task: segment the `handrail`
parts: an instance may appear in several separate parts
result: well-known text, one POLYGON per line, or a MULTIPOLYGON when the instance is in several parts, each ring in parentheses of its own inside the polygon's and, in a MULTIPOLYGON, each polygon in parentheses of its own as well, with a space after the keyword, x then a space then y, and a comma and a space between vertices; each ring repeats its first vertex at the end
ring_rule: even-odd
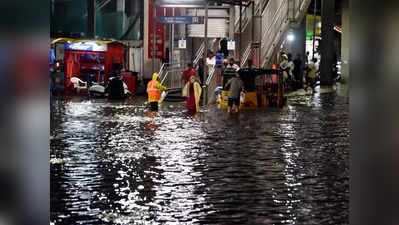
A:
POLYGON ((98 4, 97 3, 96 11, 99 11, 104 7, 110 2, 112 1, 110 0, 103 0, 103 1, 98 4))
POLYGON ((205 83, 207 87, 208 86, 210 85, 210 83, 214 77, 216 73, 215 74, 216 69, 215 71, 215 65, 210 69, 209 74, 209 75, 205 83))
MULTIPOLYGON (((274 48, 272 48, 273 44, 282 34, 283 33, 279 31, 272 34, 274 34, 268 41, 268 49, 266 46, 266 52, 265 52, 261 55, 263 56, 262 58, 266 59, 268 58, 270 53, 273 52, 274 48)), ((288 18, 278 18, 272 23, 274 24, 270 27, 277 27, 280 29, 281 29, 282 25, 287 19, 288 18), (277 26, 276 25, 279 20, 279 25, 277 26)), ((266 64, 266 60, 265 60, 262 65, 264 65, 266 64)), ((281 15, 280 17, 282 17, 281 15)), ((274 47, 276 47, 275 45, 274 47)))
MULTIPOLYGON (((268 23, 265 24, 265 27, 262 28, 265 28, 266 26, 267 25, 271 25, 266 27, 268 28, 266 29, 262 29, 263 34, 262 39, 263 40, 268 33, 269 35, 269 30, 271 29, 272 25, 277 21, 277 16, 280 15, 280 13, 279 15, 280 10, 286 1, 286 0, 284 1, 280 4, 278 8, 275 12, 272 18, 273 18, 273 22, 272 22, 273 24, 268 23), (266 32, 263 32, 264 31, 266 32)), ((262 21, 263 19, 263 14, 262 16, 262 21)), ((269 21, 271 20, 266 20, 269 21)))
POLYGON ((166 63, 163 63, 158 74, 159 74, 160 77, 162 73, 166 63))
POLYGON ((252 44, 253 43, 249 42, 244 52, 243 57, 241 62, 240 67, 243 67, 247 61, 252 50, 252 44))
MULTIPOLYGON (((273 17, 272 21, 266 24, 267 30, 266 28, 262 39, 262 44, 261 49, 263 50, 261 53, 263 59, 266 59, 270 51, 273 50, 273 43, 275 39, 281 32, 281 26, 287 18, 286 17, 288 16, 286 11, 285 10, 288 5, 288 0, 284 0, 281 4, 276 7, 278 7, 276 11, 274 11, 273 17), (266 34, 270 34, 268 35, 270 36, 266 36, 266 34), (269 35, 273 33, 275 35, 269 35), (278 24, 280 26, 275 26, 278 24)), ((271 4, 269 8, 268 8, 264 11, 264 15, 267 14, 273 13, 272 9, 273 11, 271 4)), ((266 62, 266 60, 262 63, 263 66, 266 62)))
POLYGON ((262 6, 261 4, 262 8, 262 9, 260 13, 262 14, 260 15, 262 15, 268 4, 270 0, 264 0, 262 1, 266 1, 262 6))
MULTIPOLYGON (((165 71, 166 70, 170 72, 170 70, 176 68, 175 64, 176 65, 178 65, 177 68, 181 68, 184 63, 182 62, 178 62, 180 63, 163 63, 158 73, 161 80, 166 78, 166 76, 167 74, 164 75, 165 71)), ((203 53, 205 45, 205 44, 203 41, 196 53, 196 57, 193 62, 193 66, 195 69, 198 65, 199 60, 202 58, 203 53)))
POLYGON ((164 77, 161 81, 160 84, 163 85, 166 79, 168 74, 169 74, 169 71, 167 71, 164 77))
POLYGON ((203 55, 205 48, 205 42, 202 42, 199 48, 196 53, 195 58, 193 61, 193 67, 196 68, 200 65, 198 65, 200 59, 204 56, 203 55))
POLYGON ((242 30, 240 31, 239 29, 239 25, 240 19, 239 15, 236 15, 236 18, 234 26, 235 26, 235 31, 239 30, 237 31, 239 32, 243 32, 246 28, 249 23, 249 17, 251 17, 247 14, 251 14, 247 11, 251 10, 250 7, 246 6, 244 6, 241 11, 242 17, 242 30))
POLYGON ((184 65, 184 62, 179 62, 175 63, 163 63, 160 70, 159 75, 159 79, 161 80, 166 79, 168 73, 176 71, 176 69, 182 68, 182 65, 184 65))
POLYGON ((272 1, 268 1, 268 3, 265 9, 262 13, 262 20, 263 22, 262 33, 264 33, 261 40, 262 43, 261 48, 261 55, 264 60, 260 65, 265 65, 269 59, 270 55, 274 52, 276 47, 279 47, 276 45, 282 41, 280 40, 288 30, 290 26, 293 26, 298 23, 301 19, 304 13, 306 13, 306 9, 310 3, 310 0, 282 0, 280 3, 272 1))

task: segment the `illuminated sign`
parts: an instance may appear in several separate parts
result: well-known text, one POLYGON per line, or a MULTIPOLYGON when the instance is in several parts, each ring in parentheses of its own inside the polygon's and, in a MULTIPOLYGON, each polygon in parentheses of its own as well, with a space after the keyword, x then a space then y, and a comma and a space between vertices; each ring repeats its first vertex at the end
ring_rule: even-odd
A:
POLYGON ((338 26, 334 26, 334 30, 340 33, 342 33, 342 27, 338 26))
POLYGON ((65 50, 85 51, 98 51, 103 52, 107 51, 107 45, 99 45, 95 43, 87 42, 89 43, 66 43, 65 46, 65 50))
POLYGON ((227 45, 228 43, 227 48, 229 50, 235 50, 235 41, 233 40, 228 40, 228 41, 227 45))

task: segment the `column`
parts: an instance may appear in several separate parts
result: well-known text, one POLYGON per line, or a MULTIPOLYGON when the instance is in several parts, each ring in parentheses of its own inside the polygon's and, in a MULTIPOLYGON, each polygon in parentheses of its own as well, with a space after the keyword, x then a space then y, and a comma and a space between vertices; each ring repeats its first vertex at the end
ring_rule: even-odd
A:
POLYGON ((127 30, 126 21, 127 19, 125 13, 125 7, 126 9, 125 4, 126 6, 125 1, 126 0, 117 0, 116 5, 117 3, 117 12, 122 12, 123 14, 123 20, 122 29, 122 33, 125 33, 127 30))
POLYGON ((343 80, 345 83, 349 82, 349 53, 350 37, 349 16, 349 1, 347 0, 343 0, 342 11, 342 34, 341 55, 341 63, 342 61, 341 67, 341 71, 343 80))
POLYGON ((331 86, 333 83, 333 70, 335 47, 335 43, 334 41, 335 37, 334 32, 333 26, 334 28, 335 14, 335 1, 329 0, 322 0, 322 32, 321 51, 320 74, 320 86, 331 86))
POLYGON ((95 22, 95 0, 87 0, 88 6, 87 10, 88 10, 87 30, 87 35, 85 35, 89 38, 93 38, 94 39, 96 35, 95 22))

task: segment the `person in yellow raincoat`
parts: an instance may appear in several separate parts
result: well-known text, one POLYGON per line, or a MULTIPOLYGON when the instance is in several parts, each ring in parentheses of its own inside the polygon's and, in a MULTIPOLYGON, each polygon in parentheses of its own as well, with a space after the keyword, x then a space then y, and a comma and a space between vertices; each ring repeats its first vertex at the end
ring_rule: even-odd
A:
POLYGON ((158 111, 158 102, 160 101, 161 97, 161 91, 166 91, 167 89, 167 87, 161 85, 159 81, 158 82, 158 77, 159 77, 158 73, 154 73, 153 76, 152 80, 148 83, 147 87, 148 101, 150 104, 150 109, 155 112, 158 111))

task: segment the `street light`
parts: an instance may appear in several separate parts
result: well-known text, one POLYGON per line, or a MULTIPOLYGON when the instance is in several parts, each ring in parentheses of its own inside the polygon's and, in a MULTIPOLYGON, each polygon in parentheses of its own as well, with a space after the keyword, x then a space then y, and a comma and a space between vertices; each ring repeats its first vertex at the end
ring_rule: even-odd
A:
POLYGON ((290 33, 287 35, 287 39, 290 43, 291 42, 295 40, 295 38, 294 34, 290 33))

